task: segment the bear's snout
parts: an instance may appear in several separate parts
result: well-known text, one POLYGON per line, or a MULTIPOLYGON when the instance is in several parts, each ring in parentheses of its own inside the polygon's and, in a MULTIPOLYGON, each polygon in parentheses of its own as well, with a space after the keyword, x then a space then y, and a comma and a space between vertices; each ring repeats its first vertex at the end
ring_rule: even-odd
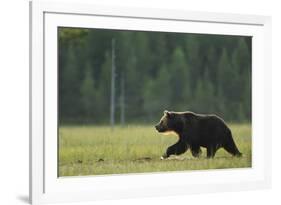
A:
POLYGON ((159 124, 157 124, 156 126, 155 124, 155 128, 159 133, 161 130, 161 128, 159 124))
POLYGON ((158 124, 159 125, 155 125, 155 129, 159 132, 164 132, 164 128, 160 125, 158 124))
POLYGON ((158 130, 159 128, 159 126, 157 125, 155 125, 155 129, 158 130))

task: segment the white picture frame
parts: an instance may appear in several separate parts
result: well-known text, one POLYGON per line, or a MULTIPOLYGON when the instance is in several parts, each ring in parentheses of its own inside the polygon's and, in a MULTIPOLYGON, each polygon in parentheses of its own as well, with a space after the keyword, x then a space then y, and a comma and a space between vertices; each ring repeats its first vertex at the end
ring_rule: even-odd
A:
POLYGON ((262 16, 214 13, 202 12, 193 12, 182 10, 167 10, 147 8, 135 8, 114 7, 86 4, 37 1, 30 3, 30 121, 30 203, 35 204, 40 204, 52 202, 63 202, 153 196, 171 195, 225 191, 231 191, 267 188, 271 187, 271 108, 271 81, 271 17, 262 16), (57 82, 57 30, 58 26, 119 29, 176 32, 236 35, 246 35, 253 36, 252 49, 252 131, 253 135, 252 150, 252 167, 240 169, 153 173, 145 174, 135 174, 58 178, 57 173, 57 82))

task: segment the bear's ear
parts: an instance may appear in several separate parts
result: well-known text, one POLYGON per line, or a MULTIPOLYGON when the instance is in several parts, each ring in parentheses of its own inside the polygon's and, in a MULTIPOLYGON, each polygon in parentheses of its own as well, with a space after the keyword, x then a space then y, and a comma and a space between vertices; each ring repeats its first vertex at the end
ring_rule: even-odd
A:
POLYGON ((168 116, 166 117, 171 117, 172 113, 166 110, 164 111, 164 115, 168 116))

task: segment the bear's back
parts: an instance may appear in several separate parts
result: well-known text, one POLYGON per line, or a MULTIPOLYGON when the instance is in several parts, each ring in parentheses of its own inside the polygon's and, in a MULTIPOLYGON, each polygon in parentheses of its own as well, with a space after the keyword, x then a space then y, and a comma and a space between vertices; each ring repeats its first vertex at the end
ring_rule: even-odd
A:
POLYGON ((221 118, 218 116, 214 114, 200 114, 188 111, 180 113, 182 115, 183 115, 186 126, 186 128, 193 129, 199 129, 203 132, 202 128, 204 129, 205 127, 205 131, 209 131, 209 130, 217 127, 224 128, 224 129, 227 127, 225 121, 221 118))

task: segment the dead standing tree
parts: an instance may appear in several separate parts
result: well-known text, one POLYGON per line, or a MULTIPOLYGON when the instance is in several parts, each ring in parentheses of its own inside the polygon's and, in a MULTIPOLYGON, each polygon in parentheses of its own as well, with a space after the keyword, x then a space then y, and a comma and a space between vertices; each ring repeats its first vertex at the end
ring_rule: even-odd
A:
MULTIPOLYGON (((115 124, 115 114, 116 102, 115 104, 116 94, 116 64, 115 60, 116 56, 115 51, 115 39, 112 39, 112 57, 111 76, 111 89, 110 108, 110 122, 111 128, 113 131, 115 124)), ((120 76, 120 98, 119 96, 120 104, 120 124, 123 125, 125 124, 125 76, 123 71, 122 74, 120 76)))
POLYGON ((116 75, 115 58, 115 40, 113 37, 112 42, 112 60, 111 77, 111 92, 110 109, 110 123, 112 131, 114 129, 115 121, 115 81, 116 75))
POLYGON ((121 125, 124 125, 125 123, 125 82, 124 71, 121 75, 120 86, 120 92, 121 90, 120 97, 120 121, 121 125))

